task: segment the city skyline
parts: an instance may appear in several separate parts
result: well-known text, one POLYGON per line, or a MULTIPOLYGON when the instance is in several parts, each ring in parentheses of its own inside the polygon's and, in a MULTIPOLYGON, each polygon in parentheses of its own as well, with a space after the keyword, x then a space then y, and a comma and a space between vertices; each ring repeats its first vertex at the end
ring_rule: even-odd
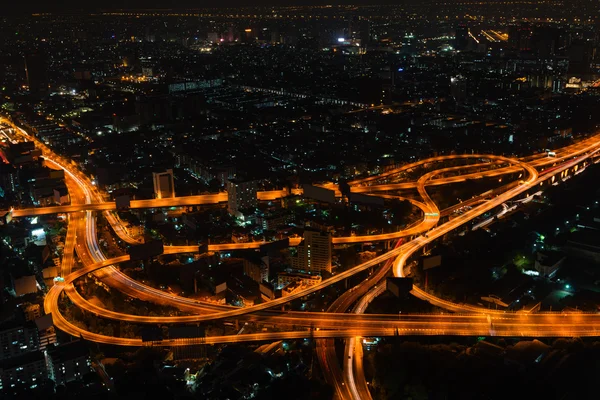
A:
POLYGON ((204 399, 379 400, 402 398, 500 398, 581 399, 593 397, 600 353, 600 118, 600 3, 587 1, 490 2, 404 2, 388 6, 271 6, 203 8, 150 2, 89 4, 47 4, 58 11, 37 13, 32 2, 19 17, 5 17, 0 31, 0 398, 204 399))

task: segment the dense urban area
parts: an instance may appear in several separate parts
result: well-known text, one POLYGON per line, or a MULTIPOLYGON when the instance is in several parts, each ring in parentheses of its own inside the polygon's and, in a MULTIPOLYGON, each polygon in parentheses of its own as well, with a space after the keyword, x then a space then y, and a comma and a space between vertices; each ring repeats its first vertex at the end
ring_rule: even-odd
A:
POLYGON ((349 399, 594 399, 600 366, 600 105, 600 4, 597 0, 459 1, 403 1, 393 5, 262 6, 230 8, 98 8, 92 11, 32 9, 0 17, 0 399, 6 399, 349 399))

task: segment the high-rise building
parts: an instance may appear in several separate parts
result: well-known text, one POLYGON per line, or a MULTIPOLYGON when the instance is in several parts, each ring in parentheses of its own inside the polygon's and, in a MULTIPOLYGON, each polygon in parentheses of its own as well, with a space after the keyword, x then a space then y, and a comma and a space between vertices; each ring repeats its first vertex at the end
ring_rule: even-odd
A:
POLYGON ((47 92, 49 83, 48 81, 46 61, 44 56, 39 53, 33 53, 25 56, 25 70, 30 94, 31 93, 39 94, 47 92))
POLYGON ((40 350, 24 354, 8 359, 0 361, 0 394, 5 394, 9 396, 26 395, 30 389, 34 389, 45 382, 48 378, 48 371, 44 353, 40 350))
POLYGON ((8 164, 0 163, 0 197, 4 198, 5 196, 10 195, 16 192, 16 182, 18 182, 17 177, 17 170, 14 165, 8 164))
POLYGON ((469 35, 470 31, 468 27, 465 25, 460 25, 456 28, 455 33, 455 49, 458 50, 466 50, 469 44, 469 35))
POLYGON ((513 49, 522 52, 528 52, 533 50, 533 31, 531 27, 528 23, 524 22, 519 25, 513 25, 508 28, 508 33, 509 37, 508 42, 508 46, 513 49))
POLYGON ((364 47, 370 42, 370 21, 366 18, 362 16, 353 16, 350 18, 347 38, 353 41, 360 42, 360 45, 364 47))
POLYGON ((241 210, 254 210, 257 205, 257 182, 253 180, 244 181, 237 179, 230 179, 227 181, 228 203, 228 212, 232 215, 238 217, 242 217, 241 210))
POLYGON ((323 271, 331 272, 332 241, 330 232, 322 232, 308 229, 304 231, 302 242, 297 246, 297 255, 291 258, 291 264, 293 269, 312 274, 317 274, 323 271))
POLYGON ((39 343, 38 330, 35 324, 30 322, 24 324, 12 323, 7 323, 0 326, 0 360, 18 356, 19 355, 39 349, 39 343))
POLYGON ((530 25, 526 23, 522 23, 518 30, 518 47, 519 51, 523 52, 527 52, 532 50, 532 30, 530 25))
POLYGON ((84 341, 79 340, 51 348, 48 352, 48 359, 52 378, 58 384, 63 384, 80 379, 89 372, 92 372, 90 355, 84 341))
POLYGON ((569 73, 578 74, 585 74, 590 73, 593 61, 595 59, 596 49, 591 43, 587 41, 580 40, 572 43, 569 49, 568 55, 569 57, 569 73))
POLYGON ((549 59, 555 56, 557 51, 560 37, 560 30, 556 28, 544 26, 542 27, 538 27, 534 30, 532 39, 534 51, 540 59, 549 59))
POLYGON ((153 173, 153 178, 155 198, 159 199, 166 198, 171 198, 175 197, 173 172, 172 169, 168 169, 164 172, 153 173))

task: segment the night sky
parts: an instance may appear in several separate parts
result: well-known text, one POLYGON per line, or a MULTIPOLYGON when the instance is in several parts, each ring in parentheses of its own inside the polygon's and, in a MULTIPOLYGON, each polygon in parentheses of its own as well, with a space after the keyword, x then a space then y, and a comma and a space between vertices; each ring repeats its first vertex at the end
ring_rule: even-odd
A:
POLYGON ((362 0, 338 0, 336 1, 318 0, 228 0, 225 2, 210 0, 177 0, 173 1, 165 0, 104 0, 96 1, 74 0, 31 0, 11 5, 10 11, 17 13, 88 11, 100 10, 123 9, 148 9, 153 8, 176 9, 213 7, 244 7, 274 5, 284 6, 295 5, 315 5, 338 4, 400 4, 414 2, 418 0, 378 0, 374 1, 362 0))

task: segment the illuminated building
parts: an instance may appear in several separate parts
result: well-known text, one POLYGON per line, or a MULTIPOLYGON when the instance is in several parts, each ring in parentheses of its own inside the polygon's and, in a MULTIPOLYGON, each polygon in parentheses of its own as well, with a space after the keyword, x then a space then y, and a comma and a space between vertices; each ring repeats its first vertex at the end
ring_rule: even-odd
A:
POLYGON ((365 47, 370 41, 370 21, 362 16, 353 16, 349 22, 349 32, 348 36, 352 41, 356 43, 360 43, 360 46, 365 47))
POLYGON ((455 48, 458 50, 466 50, 468 46, 469 42, 469 35, 470 31, 468 27, 465 25, 461 25, 456 28, 455 35, 455 48))
POLYGON ((34 323, 27 323, 23 325, 17 324, 8 324, 8 323, 0 327, 0 360, 18 356, 19 355, 39 349, 39 345, 38 330, 34 323))
POLYGON ((45 357, 43 351, 35 351, 5 360, 0 361, 0 392, 11 396, 15 396, 30 389, 34 389, 48 378, 48 372, 45 357))
POLYGON ((297 248, 297 255, 291 258, 291 263, 293 269, 309 273, 313 273, 317 274, 323 271, 331 272, 331 263, 332 247, 331 234, 327 232, 323 232, 311 230, 305 230, 302 241, 297 248))
POLYGON ((65 383, 80 379, 87 373, 92 372, 91 361, 85 342, 80 340, 51 348, 48 352, 48 356, 50 368, 54 381, 58 384, 65 383))
POLYGON ((530 25, 526 23, 523 23, 519 26, 512 26, 509 31, 509 45, 514 48, 522 52, 532 51, 532 38, 533 34, 530 25))
POLYGON ((228 212, 232 215, 242 219, 242 210, 254 210, 257 205, 257 182, 252 180, 246 181, 235 179, 231 179, 227 181, 228 203, 228 212))
POLYGON ((167 169, 165 172, 153 173, 153 179, 155 198, 159 199, 164 198, 170 198, 175 197, 174 186, 174 180, 173 173, 172 169, 167 169))

